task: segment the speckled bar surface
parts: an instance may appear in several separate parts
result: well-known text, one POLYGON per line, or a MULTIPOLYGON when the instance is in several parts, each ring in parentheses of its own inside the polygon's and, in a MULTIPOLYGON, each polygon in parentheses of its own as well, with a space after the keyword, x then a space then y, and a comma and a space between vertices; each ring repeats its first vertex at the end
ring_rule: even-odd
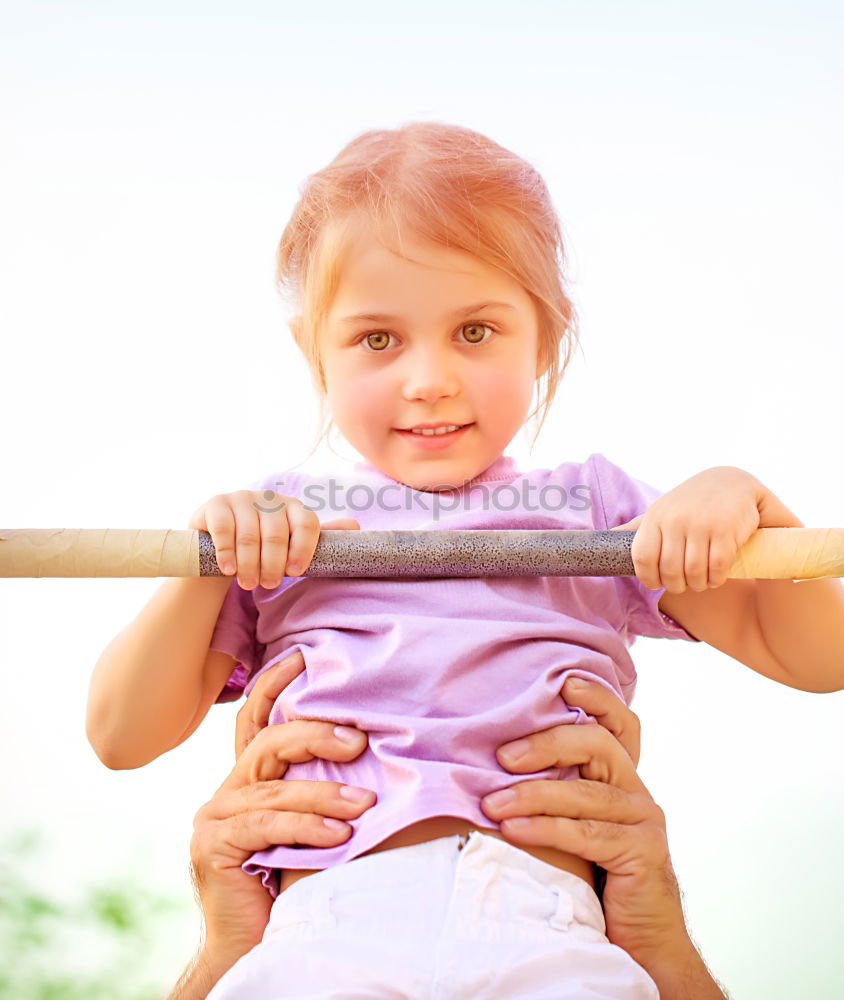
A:
POLYGON ((197 532, 198 536, 199 558, 199 576, 220 576, 224 575, 220 569, 216 557, 216 550, 210 533, 201 530, 197 532))
MULTIPOLYGON (((630 553, 635 531, 541 530, 322 530, 310 567, 302 576, 319 577, 395 578, 400 577, 566 576, 613 576, 636 575, 630 553)), ((200 575, 221 576, 210 535, 200 531, 200 575)))

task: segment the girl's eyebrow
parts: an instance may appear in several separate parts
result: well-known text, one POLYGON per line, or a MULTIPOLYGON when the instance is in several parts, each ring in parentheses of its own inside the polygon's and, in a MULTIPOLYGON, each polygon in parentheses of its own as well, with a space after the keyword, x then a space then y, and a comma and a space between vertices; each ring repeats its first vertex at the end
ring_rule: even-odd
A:
MULTIPOLYGON (((455 319, 470 315, 489 308, 501 308, 513 311, 518 311, 516 307, 509 303, 503 302, 486 302, 460 308, 454 311, 447 319, 455 319)), ((378 313, 363 313, 344 317, 337 322, 344 323, 349 323, 362 321, 392 323, 401 321, 401 317, 378 313)))

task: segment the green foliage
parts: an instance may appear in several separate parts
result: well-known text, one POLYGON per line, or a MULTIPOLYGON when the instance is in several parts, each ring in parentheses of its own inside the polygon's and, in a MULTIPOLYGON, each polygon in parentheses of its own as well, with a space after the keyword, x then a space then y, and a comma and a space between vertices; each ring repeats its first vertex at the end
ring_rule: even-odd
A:
POLYGON ((159 1000, 165 990, 149 963, 156 952, 155 944, 167 919, 184 912, 184 902, 162 896, 122 877, 119 884, 98 884, 86 887, 79 898, 63 899, 39 883, 30 869, 42 842, 36 832, 25 832, 6 839, 0 858, 0 1000, 159 1000))

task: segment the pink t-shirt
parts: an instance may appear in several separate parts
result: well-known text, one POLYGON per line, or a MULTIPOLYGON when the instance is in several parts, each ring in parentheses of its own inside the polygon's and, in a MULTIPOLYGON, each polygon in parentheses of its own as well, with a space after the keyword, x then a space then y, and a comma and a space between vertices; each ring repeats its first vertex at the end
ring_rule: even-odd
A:
MULTIPOLYGON (((322 760, 290 765, 285 778, 339 781, 377 791, 378 801, 354 823, 351 839, 335 848, 275 847, 254 854, 243 866, 276 893, 274 869, 326 868, 351 860, 411 823, 435 816, 457 816, 487 829, 496 827, 480 810, 480 797, 521 780, 498 766, 494 751, 503 743, 557 724, 590 721, 581 710, 567 707, 559 692, 567 676, 575 674, 604 683, 629 703, 635 689, 635 669, 628 650, 637 635, 698 641, 657 608, 664 588, 651 592, 634 577, 557 577, 367 579, 286 577, 277 589, 244 591, 234 580, 222 607, 209 647, 236 656, 238 664, 217 701, 231 701, 250 690, 260 672, 299 649, 307 667, 277 698, 269 724, 304 718, 354 726, 369 733, 369 747, 355 761, 340 764, 322 760)), ((661 495, 659 490, 632 478, 599 453, 586 460, 520 474, 513 459, 504 455, 462 489, 438 493, 415 491, 362 462, 351 475, 317 477, 290 471, 268 476, 252 486, 299 498, 323 522, 344 516, 356 518, 363 529, 608 529, 633 519, 661 495)), ((534 778, 578 776, 576 767, 535 772, 534 778)))

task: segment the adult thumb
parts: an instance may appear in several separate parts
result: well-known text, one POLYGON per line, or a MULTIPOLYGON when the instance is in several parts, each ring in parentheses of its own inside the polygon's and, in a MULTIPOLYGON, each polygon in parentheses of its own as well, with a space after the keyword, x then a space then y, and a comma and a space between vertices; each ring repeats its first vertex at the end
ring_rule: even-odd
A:
POLYGON ((360 530, 360 525, 357 520, 350 518, 342 518, 320 524, 321 529, 334 530, 360 530))

